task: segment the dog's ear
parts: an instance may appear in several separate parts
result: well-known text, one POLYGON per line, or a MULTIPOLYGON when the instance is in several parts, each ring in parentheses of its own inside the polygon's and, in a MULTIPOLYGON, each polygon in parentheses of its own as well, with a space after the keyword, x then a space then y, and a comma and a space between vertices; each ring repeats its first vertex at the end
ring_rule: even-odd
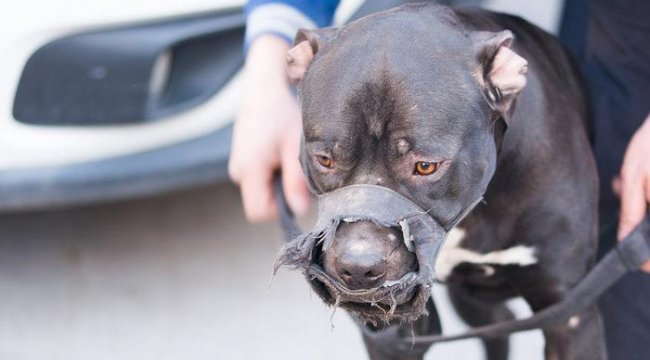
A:
POLYGON ((476 32, 471 35, 479 63, 479 80, 486 96, 488 102, 492 108, 500 113, 508 123, 509 114, 516 97, 525 87, 528 65, 527 61, 511 49, 514 37, 511 31, 505 30, 498 32, 476 32))
POLYGON ((312 61, 317 53, 327 46, 335 34, 336 28, 322 28, 324 29, 310 30, 300 29, 297 34, 294 41, 294 46, 288 51, 286 59, 288 76, 293 85, 299 84, 312 61))

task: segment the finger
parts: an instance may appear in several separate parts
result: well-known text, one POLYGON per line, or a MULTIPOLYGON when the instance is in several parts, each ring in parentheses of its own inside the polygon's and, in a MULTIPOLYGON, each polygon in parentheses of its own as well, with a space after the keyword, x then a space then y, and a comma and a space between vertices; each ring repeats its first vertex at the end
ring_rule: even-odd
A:
POLYGON ((247 219, 252 222, 261 222, 276 218, 277 210, 274 199, 274 194, 272 184, 272 169, 266 169, 266 171, 260 171, 256 174, 251 174, 242 177, 241 186, 241 191, 244 208, 247 219))
POLYGON ((290 149, 286 149, 282 155, 282 172, 283 188, 289 205, 293 212, 299 216, 304 216, 309 209, 310 199, 309 193, 305 178, 301 168, 298 156, 298 150, 290 149))
POLYGON ((238 169, 237 169, 235 164, 236 164, 234 157, 233 158, 232 153, 231 151, 231 156, 229 157, 228 164, 228 175, 230 179, 233 183, 238 184, 240 183, 240 175, 238 169))
POLYGON ((621 178, 617 176, 612 181, 612 185, 611 183, 613 193, 618 197, 620 198, 621 196, 621 191, 622 185, 621 178))
POLYGON ((641 268, 643 272, 650 273, 650 260, 648 261, 647 261, 643 264, 641 268))
POLYGON ((645 197, 647 205, 647 210, 650 211, 650 175, 645 177, 645 197))
MULTIPOLYGON (((645 183, 645 193, 647 205, 649 205, 650 203, 650 178, 646 178, 645 183)), ((650 273, 650 260, 647 260, 642 266, 642 271, 647 272, 645 273, 650 273)), ((648 211, 645 212, 648 213, 648 211)))
POLYGON ((629 234, 644 218, 646 211, 646 197, 644 193, 644 187, 641 177, 634 174, 623 174, 622 179, 621 213, 619 221, 618 237, 619 241, 629 234))
MULTIPOLYGON (((650 213, 650 177, 646 177, 645 182, 645 197, 647 209, 646 210, 646 214, 650 213)), ((642 269, 645 273, 650 273, 650 259, 643 264, 642 269)))
POLYGON ((232 141, 228 163, 228 176, 234 183, 239 185, 241 180, 241 167, 242 161, 240 161, 240 150, 241 146, 238 135, 239 135, 239 129, 236 118, 233 130, 232 137, 232 141))

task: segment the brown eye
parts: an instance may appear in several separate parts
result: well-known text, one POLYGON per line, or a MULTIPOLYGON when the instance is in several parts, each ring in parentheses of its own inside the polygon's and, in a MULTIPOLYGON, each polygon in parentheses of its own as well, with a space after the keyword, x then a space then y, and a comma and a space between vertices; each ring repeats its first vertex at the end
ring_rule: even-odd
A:
POLYGON ((418 161, 420 162, 416 162, 414 174, 419 175, 430 175, 434 173, 438 169, 439 165, 439 163, 430 162, 418 161))
POLYGON ((333 164, 333 163, 332 159, 326 156, 318 155, 316 158, 320 165, 327 168, 331 168, 333 164))

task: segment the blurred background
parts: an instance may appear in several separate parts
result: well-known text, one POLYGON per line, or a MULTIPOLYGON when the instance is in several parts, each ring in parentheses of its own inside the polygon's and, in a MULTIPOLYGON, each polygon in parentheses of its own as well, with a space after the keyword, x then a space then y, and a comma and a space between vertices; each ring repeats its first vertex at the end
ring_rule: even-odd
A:
MULTIPOLYGON (((245 222, 237 188, 227 182, 226 167, 230 144, 230 131, 240 89, 239 72, 243 63, 242 43, 244 30, 243 1, 205 0, 37 0, 5 3, 0 14, 0 145, 0 359, 364 359, 366 355, 359 333, 346 314, 325 307, 298 273, 281 271, 269 287, 272 263, 283 240, 277 224, 250 225, 245 222)), ((561 0, 535 1, 457 1, 519 15, 556 34, 563 5, 561 0)), ((428 352, 427 359, 481 359, 482 351, 475 339, 451 344, 436 345, 428 352)), ((542 359, 543 339, 537 330, 512 337, 512 359, 542 359)), ((450 307, 443 287, 433 289, 446 332, 455 332, 465 328, 450 307)), ((366 7, 361 0, 344 0, 335 19, 341 24, 366 7)), ((530 312, 522 300, 510 304, 522 316, 530 312)))

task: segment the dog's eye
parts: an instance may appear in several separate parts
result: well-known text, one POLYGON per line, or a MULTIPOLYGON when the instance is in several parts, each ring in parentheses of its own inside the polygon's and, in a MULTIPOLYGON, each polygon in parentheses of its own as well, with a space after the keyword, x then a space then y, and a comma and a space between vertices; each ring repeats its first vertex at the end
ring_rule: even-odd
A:
POLYGON ((324 167, 329 168, 331 168, 333 164, 333 163, 332 159, 326 156, 322 155, 317 155, 316 158, 319 164, 324 167))
POLYGON ((415 167, 414 174, 419 175, 430 175, 434 173, 438 169, 439 165, 439 163, 420 161, 415 163, 415 167))

